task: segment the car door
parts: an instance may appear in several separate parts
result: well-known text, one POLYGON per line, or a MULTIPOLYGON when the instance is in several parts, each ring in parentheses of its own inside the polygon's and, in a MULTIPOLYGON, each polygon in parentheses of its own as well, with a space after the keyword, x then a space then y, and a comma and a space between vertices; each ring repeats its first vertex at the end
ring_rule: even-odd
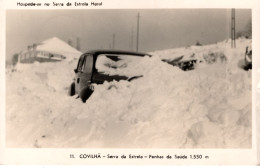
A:
POLYGON ((93 66, 93 55, 89 54, 90 55, 84 55, 80 58, 77 69, 75 85, 76 87, 77 93, 81 93, 80 92, 83 88, 87 86, 91 79, 93 66))

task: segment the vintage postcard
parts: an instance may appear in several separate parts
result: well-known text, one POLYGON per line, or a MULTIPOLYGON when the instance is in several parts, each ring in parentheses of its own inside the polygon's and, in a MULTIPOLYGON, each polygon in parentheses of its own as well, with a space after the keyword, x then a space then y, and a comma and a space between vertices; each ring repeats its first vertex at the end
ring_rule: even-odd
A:
POLYGON ((260 41, 259 29, 260 5, 258 1, 191 1, 149 0, 145 1, 95 0, 70 0, 66 1, 50 0, 33 1, 23 0, 5 1, 1 0, 1 49, 0 126, 0 164, 36 164, 40 165, 53 164, 72 165, 70 164, 134 165, 258 165, 259 161, 260 61, 258 56, 260 41))

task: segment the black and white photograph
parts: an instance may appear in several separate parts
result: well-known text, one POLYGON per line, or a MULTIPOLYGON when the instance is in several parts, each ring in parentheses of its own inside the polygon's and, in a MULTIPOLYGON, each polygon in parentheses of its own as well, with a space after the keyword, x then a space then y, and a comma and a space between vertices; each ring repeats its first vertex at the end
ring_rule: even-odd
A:
POLYGON ((59 3, 61 8, 48 9, 44 8, 35 9, 5 9, 5 56, 5 102, 5 129, 5 148, 24 149, 106 149, 118 150, 123 149, 136 150, 176 149, 187 150, 253 150, 256 144, 254 110, 258 110, 259 102, 255 102, 254 98, 259 92, 260 87, 253 75, 258 74, 256 61, 253 57, 253 8, 224 7, 220 8, 197 8, 192 7, 178 8, 104 8, 97 9, 106 2, 100 0, 95 7, 87 10, 83 3, 76 9, 61 9, 66 3, 59 3))
POLYGON ((252 32, 251 9, 148 9, 146 10, 42 10, 33 11, 25 10, 8 10, 6 17, 6 60, 10 62, 6 63, 6 143, 8 147, 62 148, 66 147, 93 148, 251 148, 252 134, 252 102, 251 98, 252 92, 252 51, 251 47, 252 39, 252 32))

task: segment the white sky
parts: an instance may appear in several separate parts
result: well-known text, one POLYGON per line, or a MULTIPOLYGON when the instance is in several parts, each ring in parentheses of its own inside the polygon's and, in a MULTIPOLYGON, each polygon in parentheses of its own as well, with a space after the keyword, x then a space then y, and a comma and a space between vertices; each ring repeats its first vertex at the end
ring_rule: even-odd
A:
MULTIPOLYGON (((231 9, 145 9, 141 10, 133 9, 122 10, 118 9, 104 9, 100 10, 7 10, 6 15, 6 49, 7 59, 11 59, 12 55, 26 49, 28 45, 40 42, 55 36, 67 42, 69 38, 73 41, 73 45, 76 46, 76 37, 80 38, 81 51, 84 52, 89 49, 96 49, 100 48, 107 49, 112 47, 113 33, 115 33, 115 49, 128 50, 135 50, 136 46, 136 41, 137 13, 140 12, 140 24, 139 51, 145 51, 143 52, 172 48, 185 46, 194 44, 198 41, 203 44, 215 43, 230 37, 230 21, 231 9)), ((244 29, 251 18, 251 9, 236 9, 236 27, 237 31, 244 29)))

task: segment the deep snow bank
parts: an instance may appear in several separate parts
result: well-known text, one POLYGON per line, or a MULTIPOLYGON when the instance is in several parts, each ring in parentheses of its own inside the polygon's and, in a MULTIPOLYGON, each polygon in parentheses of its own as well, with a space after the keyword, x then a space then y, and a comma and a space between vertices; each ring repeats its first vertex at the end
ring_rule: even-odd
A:
POLYGON ((6 77, 7 90, 6 103, 6 121, 7 147, 14 147, 116 147, 150 148, 155 147, 180 148, 205 148, 250 148, 252 132, 251 125, 251 72, 242 70, 238 66, 238 62, 243 59, 245 46, 252 42, 248 40, 239 40, 236 49, 230 49, 228 41, 214 45, 198 47, 190 47, 188 51, 184 49, 170 50, 155 52, 152 58, 146 57, 143 73, 143 77, 130 82, 125 81, 105 83, 101 85, 95 86, 95 91, 88 101, 84 104, 78 99, 67 96, 67 89, 73 77, 75 62, 45 63, 37 63, 30 65, 19 65, 16 72, 7 72, 6 77), (188 55, 190 51, 195 54, 213 52, 223 52, 228 60, 224 63, 207 64, 203 63, 199 64, 195 70, 185 72, 166 63, 160 61, 161 57, 171 59, 173 53, 188 55))

